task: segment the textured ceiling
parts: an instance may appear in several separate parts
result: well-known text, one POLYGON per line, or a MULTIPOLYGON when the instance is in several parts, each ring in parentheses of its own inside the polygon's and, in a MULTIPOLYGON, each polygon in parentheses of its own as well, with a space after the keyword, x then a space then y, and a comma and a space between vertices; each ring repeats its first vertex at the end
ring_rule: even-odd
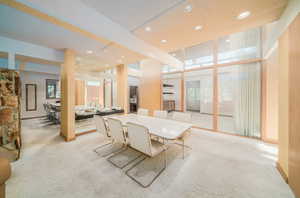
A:
MULTIPOLYGON (((286 5, 289 0, 125 0, 81 0, 81 6, 86 6, 98 13, 103 15, 130 31, 138 38, 153 46, 161 49, 166 52, 170 52, 207 41, 228 34, 245 30, 254 27, 260 26, 273 21, 279 18, 286 5), (237 20, 236 16, 246 10, 252 11, 250 17, 243 20, 237 20), (198 25, 204 26, 202 30, 196 32, 193 28, 198 25), (185 8, 188 4, 192 6, 192 12, 186 12, 185 8), (145 31, 147 26, 151 27, 151 32, 145 31), (161 43, 162 38, 168 41, 165 43, 161 43)), ((123 63, 131 63, 146 57, 125 48, 115 42, 100 42, 42 20, 5 6, 0 5, 0 35, 36 44, 58 49, 69 48, 76 50, 80 59, 77 66, 78 69, 95 71, 103 69, 104 67, 116 65, 123 63), (89 55, 85 54, 87 50, 92 50, 93 54, 89 55)), ((84 12, 80 13, 82 7, 78 7, 80 19, 84 19, 84 12)), ((59 1, 48 1, 49 6, 53 2, 53 7, 61 2, 59 1)), ((111 32, 122 37, 121 33, 117 32, 112 29, 111 32)), ((131 43, 131 45, 137 45, 137 43, 131 43)), ((39 0, 40 3, 46 3, 39 0)))
POLYGON ((129 30, 133 30, 146 22, 154 18, 159 17, 163 13, 175 6, 179 5, 183 2, 186 2, 186 0, 120 0, 82 0, 85 4, 92 8, 96 10, 100 13, 108 17, 115 22, 119 24, 129 30))
POLYGON ((134 32, 138 37, 155 46, 169 52, 185 47, 201 43, 228 34, 245 30, 254 27, 260 26, 277 19, 280 17, 288 1, 286 0, 208 0, 191 0, 180 5, 156 19, 145 24, 134 32), (250 17, 243 20, 237 20, 236 16, 248 9, 251 13, 250 17), (189 13, 185 12, 185 7, 188 5, 192 5, 192 12, 189 13), (203 29, 195 32, 194 27, 198 25, 203 26, 203 29), (150 32, 145 31, 146 26, 151 27, 152 31, 150 32), (161 43, 162 38, 163 39, 167 40, 167 43, 161 43))

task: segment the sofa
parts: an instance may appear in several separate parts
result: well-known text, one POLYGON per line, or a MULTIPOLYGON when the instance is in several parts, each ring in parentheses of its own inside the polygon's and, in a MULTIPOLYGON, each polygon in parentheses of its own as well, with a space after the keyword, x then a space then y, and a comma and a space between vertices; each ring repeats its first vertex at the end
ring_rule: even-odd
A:
POLYGON ((4 158, 0 158, 0 198, 5 198, 5 185, 6 181, 10 178, 11 174, 11 168, 10 164, 8 160, 4 158))

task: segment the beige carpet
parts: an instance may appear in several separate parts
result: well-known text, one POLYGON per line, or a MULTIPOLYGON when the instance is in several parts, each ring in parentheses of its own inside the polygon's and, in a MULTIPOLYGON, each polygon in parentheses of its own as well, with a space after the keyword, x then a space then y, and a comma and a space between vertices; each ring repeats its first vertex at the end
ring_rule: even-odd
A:
MULTIPOLYGON (((27 120, 22 123, 24 148, 21 159, 13 164, 13 175, 7 184, 7 198, 102 198, 186 198, 293 198, 292 192, 283 180, 275 167, 277 150, 274 146, 255 140, 196 130, 193 131, 187 142, 193 149, 187 153, 186 159, 182 160, 181 149, 175 145, 168 150, 168 166, 165 172, 147 189, 142 188, 126 176, 123 170, 118 169, 104 159, 99 157, 93 152, 94 148, 103 143, 101 135, 94 133, 78 137, 76 141, 65 143, 58 135, 59 126, 51 125, 46 125, 39 120, 27 120)), ((153 166, 151 162, 145 165, 146 169, 138 168, 134 171, 140 171, 139 176, 152 171, 149 167, 153 166)))

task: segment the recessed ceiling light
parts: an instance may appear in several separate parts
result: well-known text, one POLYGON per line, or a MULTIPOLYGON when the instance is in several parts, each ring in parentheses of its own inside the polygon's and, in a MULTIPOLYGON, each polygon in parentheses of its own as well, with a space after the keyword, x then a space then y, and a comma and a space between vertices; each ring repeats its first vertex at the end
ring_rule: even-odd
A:
POLYGON ((166 43, 168 41, 164 39, 160 41, 162 42, 160 43, 166 43))
POLYGON ((124 57, 126 56, 121 56, 122 59, 126 58, 124 57))
POLYGON ((200 25, 196 26, 193 28, 197 31, 201 30, 203 27, 200 25))
POLYGON ((230 42, 230 40, 228 39, 226 39, 226 42, 230 42))
POLYGON ((145 31, 150 32, 151 31, 151 27, 147 26, 145 29, 145 31))
POLYGON ((192 5, 188 4, 190 5, 185 6, 185 11, 186 13, 190 13, 191 12, 193 8, 192 5))
POLYGON ((92 54, 94 52, 91 50, 87 50, 86 53, 88 54, 92 54))
POLYGON ((246 11, 241 13, 237 16, 238 21, 239 20, 241 20, 246 18, 251 15, 251 12, 250 11, 246 11))

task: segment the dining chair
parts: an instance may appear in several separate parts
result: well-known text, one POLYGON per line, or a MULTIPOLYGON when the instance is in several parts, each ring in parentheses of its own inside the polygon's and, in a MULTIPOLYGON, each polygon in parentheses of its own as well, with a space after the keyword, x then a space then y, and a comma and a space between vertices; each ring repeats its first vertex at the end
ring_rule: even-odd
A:
POLYGON ((179 121, 186 122, 190 122, 191 120, 191 114, 182 112, 173 112, 172 119, 179 121))
MULTIPOLYGON (((186 122, 191 122, 191 114, 182 112, 173 112, 173 114, 172 119, 177 121, 186 122)), ((190 130, 187 130, 179 139, 178 137, 178 141, 182 142, 180 143, 176 143, 175 141, 175 144, 182 146, 182 150, 183 158, 184 160, 185 154, 185 147, 190 148, 189 146, 185 145, 185 140, 190 133, 190 130)))
POLYGON ((121 166, 115 163, 112 159, 118 155, 121 154, 128 149, 128 142, 125 133, 124 128, 121 121, 117 119, 111 118, 107 118, 107 121, 110 134, 112 139, 113 139, 113 143, 120 144, 121 142, 122 146, 121 148, 114 151, 110 154, 114 154, 107 159, 111 164, 112 164, 117 167, 122 169, 132 162, 134 161, 142 155, 140 155, 138 156, 121 166))
POLYGON ((167 111, 155 110, 153 114, 154 117, 162 118, 166 119, 168 114, 167 111))
POLYGON ((137 113, 138 115, 147 116, 149 115, 149 110, 147 109, 139 108, 137 113))
POLYGON ((136 163, 129 169, 126 171, 126 175, 140 185, 145 188, 149 187, 158 177, 166 168, 166 153, 167 147, 162 143, 151 139, 150 135, 149 130, 145 127, 131 122, 127 123, 128 132, 128 136, 129 142, 131 147, 136 150, 139 151, 145 155, 145 157, 140 160, 136 163), (163 152, 164 154, 164 164, 163 168, 159 171, 149 183, 145 185, 143 184, 134 177, 128 173, 132 170, 132 169, 149 157, 151 158, 156 156, 163 152))
MULTIPOLYGON (((110 141, 106 143, 102 145, 101 145, 94 149, 94 153, 95 151, 98 155, 99 153, 100 152, 96 152, 101 148, 105 148, 103 147, 113 144, 113 139, 111 138, 110 137, 108 129, 106 125, 105 121, 102 116, 96 115, 94 115, 93 119, 94 121, 95 126, 96 124, 96 128, 97 132, 98 132, 104 136, 105 138, 109 140, 110 141)), ((103 157, 105 157, 104 155, 103 157)))

